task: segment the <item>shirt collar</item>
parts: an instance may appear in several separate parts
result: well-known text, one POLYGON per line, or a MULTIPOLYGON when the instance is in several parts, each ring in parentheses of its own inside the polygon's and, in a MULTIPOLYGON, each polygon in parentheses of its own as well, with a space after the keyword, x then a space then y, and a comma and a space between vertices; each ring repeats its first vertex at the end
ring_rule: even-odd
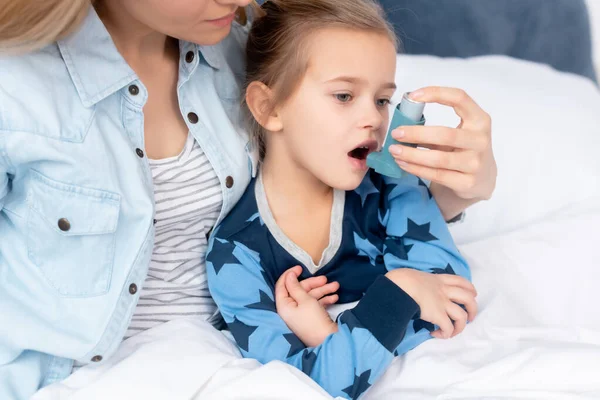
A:
MULTIPOLYGON (((90 107, 137 79, 137 76, 118 51, 110 35, 92 6, 80 29, 66 38, 58 41, 58 46, 73 82, 84 106, 90 107)), ((199 52, 206 63, 213 68, 218 70, 221 66, 222 56, 215 46, 200 46, 180 40, 180 51, 183 56, 190 51, 199 52)))

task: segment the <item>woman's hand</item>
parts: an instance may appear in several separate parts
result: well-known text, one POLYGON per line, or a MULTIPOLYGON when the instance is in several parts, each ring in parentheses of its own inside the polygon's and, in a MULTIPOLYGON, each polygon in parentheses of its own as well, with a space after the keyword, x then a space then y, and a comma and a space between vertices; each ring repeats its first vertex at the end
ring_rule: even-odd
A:
POLYGON ((418 149, 400 145, 392 146, 390 151, 402 169, 423 179, 431 181, 433 194, 443 210, 444 199, 439 199, 435 189, 436 184, 449 189, 454 195, 464 201, 465 207, 479 200, 486 200, 491 197, 496 185, 497 168, 492 149, 491 130, 491 117, 477 105, 471 97, 460 89, 440 87, 427 87, 411 93, 410 97, 415 100, 428 103, 437 103, 452 107, 462 120, 456 128, 433 126, 407 126, 396 129, 392 134, 395 139, 401 142, 417 144, 430 150, 418 149))
MULTIPOLYGON (((302 267, 294 267, 286 272, 280 277, 275 286, 275 301, 277 312, 293 333, 308 347, 315 347, 323 343, 326 337, 337 332, 337 324, 333 322, 325 309, 322 301, 317 298, 318 293, 309 294, 310 290, 308 292, 297 279, 302 272, 302 267)), ((334 295, 336 302, 338 295, 334 295)))

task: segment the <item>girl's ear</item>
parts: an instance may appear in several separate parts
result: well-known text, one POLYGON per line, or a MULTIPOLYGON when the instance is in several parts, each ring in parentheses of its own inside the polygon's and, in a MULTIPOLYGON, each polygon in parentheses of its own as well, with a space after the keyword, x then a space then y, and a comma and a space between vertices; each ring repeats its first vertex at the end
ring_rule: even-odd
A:
POLYGON ((266 130, 270 132, 279 132, 283 129, 283 125, 281 119, 272 103, 273 103, 273 93, 271 89, 262 82, 255 81, 250 83, 246 91, 246 103, 255 120, 266 130))

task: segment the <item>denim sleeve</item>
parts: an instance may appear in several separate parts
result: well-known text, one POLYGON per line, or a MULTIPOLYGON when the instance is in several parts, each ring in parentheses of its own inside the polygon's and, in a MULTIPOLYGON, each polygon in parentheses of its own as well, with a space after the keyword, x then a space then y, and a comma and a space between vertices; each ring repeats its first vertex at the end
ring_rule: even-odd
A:
POLYGON ((384 276, 379 277, 367 291, 357 307, 342 314, 338 319, 338 332, 331 335, 319 346, 310 348, 305 346, 289 328, 276 312, 273 287, 265 280, 264 269, 258 253, 237 242, 231 242, 218 238, 218 234, 211 242, 207 259, 207 271, 210 291, 241 351, 245 357, 254 358, 263 363, 279 360, 295 367, 309 376, 332 396, 350 399, 358 399, 385 371, 393 359, 394 348, 400 343, 409 322, 418 311, 418 306, 406 293, 384 276))
POLYGON ((23 351, 14 356, 5 351, 4 346, 4 337, 0 335, 0 399, 7 400, 25 400, 30 398, 39 389, 49 363, 50 356, 34 351, 23 351))
POLYGON ((0 212, 3 208, 4 200, 9 190, 9 179, 8 172, 10 164, 6 153, 5 146, 5 137, 6 133, 0 130, 0 212))
MULTIPOLYGON (((4 311, 0 315, 0 399, 13 400, 22 400, 29 399, 39 388, 43 372, 47 363, 48 356, 38 352, 15 349, 11 342, 10 338, 14 333, 14 328, 5 323, 3 319, 4 311)), ((9 173, 11 166, 5 147, 6 132, 0 130, 0 213, 1 215, 5 199, 10 189, 10 182, 9 173)), ((5 285, 0 279, 0 296, 5 296, 7 292, 5 285)), ((0 271, 4 268, 5 259, 0 251, 0 271)), ((3 229, 3 219, 0 214, 0 231, 3 229)))

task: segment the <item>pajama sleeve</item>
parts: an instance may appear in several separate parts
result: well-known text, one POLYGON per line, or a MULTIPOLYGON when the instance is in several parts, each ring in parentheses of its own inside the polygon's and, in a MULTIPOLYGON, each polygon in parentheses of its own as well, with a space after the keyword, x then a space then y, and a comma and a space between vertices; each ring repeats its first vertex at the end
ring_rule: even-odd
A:
POLYGON ((447 225, 436 202, 425 183, 416 177, 410 175, 398 180, 385 179, 385 185, 381 188, 382 194, 385 198, 380 208, 379 217, 382 224, 385 228, 386 238, 383 248, 383 253, 385 264, 388 270, 399 268, 411 268, 426 272, 441 274, 456 274, 470 280, 471 276, 468 264, 461 255, 452 238, 447 225))

